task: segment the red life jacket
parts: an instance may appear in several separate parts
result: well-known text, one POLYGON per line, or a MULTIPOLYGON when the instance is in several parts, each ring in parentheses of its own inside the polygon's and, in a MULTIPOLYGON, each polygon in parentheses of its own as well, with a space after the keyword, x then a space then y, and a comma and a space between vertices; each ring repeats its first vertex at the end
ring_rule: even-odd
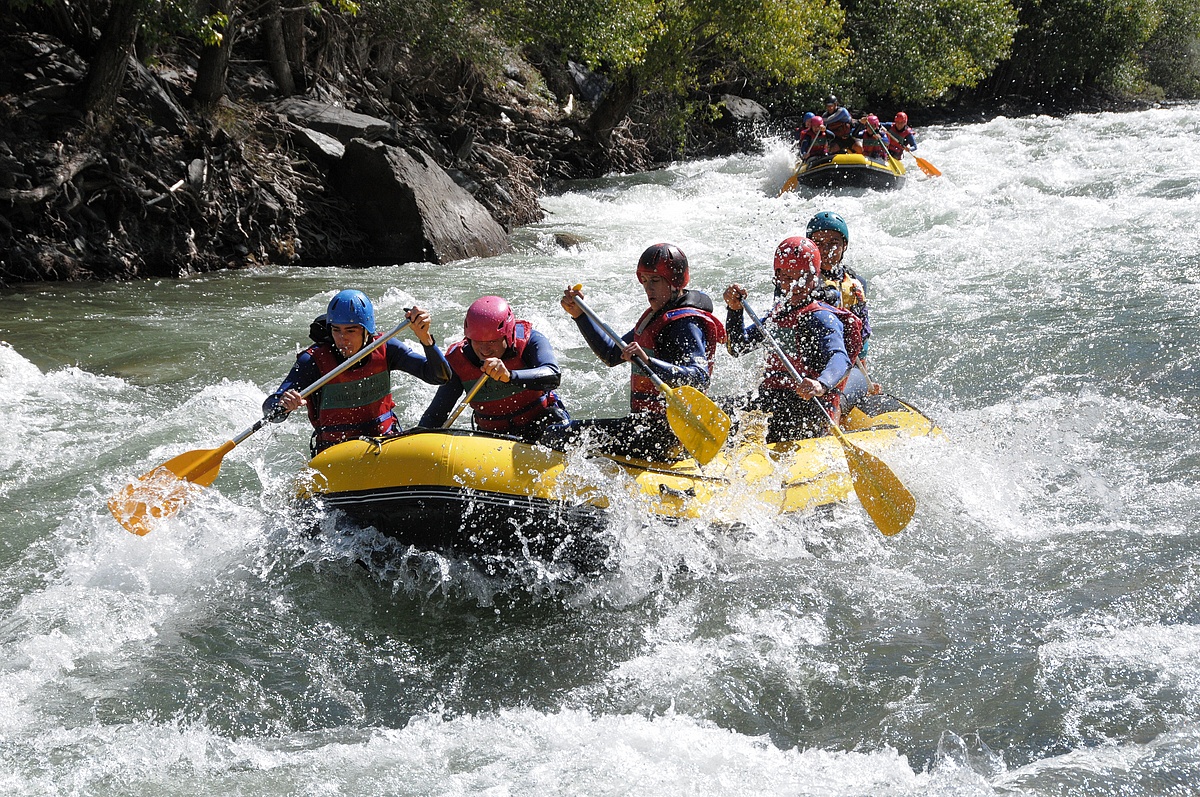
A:
MULTIPOLYGON (((313 444, 314 450, 319 451, 336 443, 364 436, 386 436, 399 426, 393 410, 395 403, 391 395, 391 382, 385 346, 380 346, 361 361, 325 385, 307 403, 309 418, 315 429, 313 444)), ((332 344, 320 343, 309 347, 306 351, 315 361, 323 375, 332 371, 342 363, 332 344)))
MULTIPOLYGON (((809 364, 799 354, 796 344, 796 329, 800 326, 804 315, 823 310, 833 313, 842 322, 844 342, 852 364, 861 354, 863 343, 861 319, 848 310, 817 301, 813 301, 799 308, 785 307, 781 312, 777 304, 770 315, 770 322, 782 331, 787 329, 788 333, 775 336, 799 376, 816 379, 823 369, 809 364)), ((798 386, 772 347, 766 362, 762 388, 794 391, 798 386)), ((849 376, 849 372, 821 399, 833 413, 840 409, 840 391, 849 376)))
POLYGON ((888 161, 887 149, 882 139, 883 133, 880 133, 878 137, 873 137, 868 134, 864 134, 862 140, 862 154, 866 157, 885 162, 888 161))
MULTIPOLYGON (((524 427, 542 416, 545 411, 557 403, 557 396, 552 390, 544 391, 526 388, 512 382, 505 383, 490 379, 469 403, 473 410, 475 427, 484 431, 507 432, 524 427)), ((466 356, 467 339, 452 345, 446 352, 446 357, 468 394, 484 373, 466 356)), ((532 332, 532 323, 517 319, 513 344, 506 353, 513 353, 502 361, 510 371, 525 367, 522 356, 532 332)))
MULTIPOLYGON (((720 320, 706 310, 697 307, 683 306, 652 316, 653 310, 647 308, 635 326, 633 342, 637 342, 650 357, 655 357, 655 345, 660 334, 667 325, 682 318, 694 318, 698 320, 704 335, 708 372, 711 376, 717 346, 726 340, 726 332, 720 320)), ((666 404, 653 382, 640 367, 632 366, 631 371, 631 411, 636 412, 653 412, 659 414, 666 414, 666 404)))

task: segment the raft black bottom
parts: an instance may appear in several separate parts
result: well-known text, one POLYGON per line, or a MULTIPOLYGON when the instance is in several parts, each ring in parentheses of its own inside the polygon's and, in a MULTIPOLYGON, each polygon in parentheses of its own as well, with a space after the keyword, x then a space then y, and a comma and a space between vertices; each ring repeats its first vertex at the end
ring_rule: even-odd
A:
POLYGON ((321 498, 326 507, 342 510, 357 523, 371 526, 407 545, 464 557, 505 558, 570 564, 579 574, 594 575, 608 569, 612 551, 603 510, 587 504, 571 505, 544 499, 434 486, 422 486, 326 494, 321 498))

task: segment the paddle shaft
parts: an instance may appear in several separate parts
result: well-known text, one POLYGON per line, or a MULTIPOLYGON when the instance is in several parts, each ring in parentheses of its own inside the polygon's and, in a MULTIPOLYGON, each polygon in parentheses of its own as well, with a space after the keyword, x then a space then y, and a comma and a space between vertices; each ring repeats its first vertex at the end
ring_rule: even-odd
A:
MULTIPOLYGON (((742 299, 742 306, 754 323, 762 332, 765 338, 775 351, 790 375, 798 385, 804 380, 786 355, 777 341, 754 310, 742 299)), ((826 408, 817 398, 810 399, 815 402, 827 419, 832 429, 838 428, 836 423, 826 408)))
MULTIPOLYGON (((581 297, 575 296, 573 302, 619 346, 623 345, 623 339, 588 306, 581 297)), ((648 376, 660 391, 667 391, 671 389, 650 369, 648 359, 643 353, 634 363, 648 376)))
POLYGON ((475 396, 480 390, 488 379, 488 375, 484 374, 475 384, 466 396, 462 400, 443 424, 441 428, 449 428, 464 410, 475 396))
MULTIPOLYGON (((349 357, 330 372, 300 391, 301 398, 305 398, 317 391, 393 338, 409 325, 410 321, 406 318, 384 335, 365 346, 357 352, 349 357)), ((264 416, 253 425, 232 439, 232 446, 236 446, 270 422, 268 417, 264 416)))

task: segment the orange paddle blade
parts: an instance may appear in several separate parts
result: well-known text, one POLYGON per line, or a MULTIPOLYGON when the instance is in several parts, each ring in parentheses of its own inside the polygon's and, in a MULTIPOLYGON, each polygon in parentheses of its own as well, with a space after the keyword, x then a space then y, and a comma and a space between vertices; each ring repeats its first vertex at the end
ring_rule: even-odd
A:
POLYGON ((913 155, 920 169, 929 176, 941 176, 943 173, 927 160, 921 157, 913 155))
POLYGON ((219 448, 189 451, 174 458, 148 472, 129 484, 108 500, 108 508, 117 522, 134 534, 144 535, 151 531, 156 520, 174 515, 182 508, 194 491, 193 485, 210 486, 218 475, 222 459, 235 445, 231 440, 219 448))

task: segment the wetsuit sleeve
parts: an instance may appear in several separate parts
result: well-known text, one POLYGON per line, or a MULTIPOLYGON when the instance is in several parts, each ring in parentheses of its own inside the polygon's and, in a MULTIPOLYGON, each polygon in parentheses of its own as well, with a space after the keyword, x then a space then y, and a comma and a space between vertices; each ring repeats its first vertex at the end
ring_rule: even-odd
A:
POLYGON ((822 310, 806 315, 810 320, 810 328, 816 343, 817 358, 813 365, 825 363, 817 379, 828 391, 838 384, 846 375, 852 365, 845 346, 843 328, 842 324, 832 312, 822 310))
POLYGON ((686 384, 703 389, 708 385, 710 377, 704 333, 700 324, 691 318, 685 317, 668 324, 659 334, 654 357, 649 358, 650 369, 668 385, 675 387, 686 384))
POLYGON ((418 426, 425 428, 439 428, 445 423, 451 412, 456 405, 460 396, 464 393, 464 386, 460 378, 455 374, 450 379, 439 387, 433 399, 419 421, 418 426))
POLYGON ((632 331, 626 335, 620 345, 614 341, 598 326, 585 313, 574 319, 581 333, 591 349, 607 366, 612 367, 625 363, 620 354, 624 347, 623 342, 632 339, 632 331))
POLYGON ((436 344, 423 346, 423 352, 418 352, 408 342, 392 339, 387 342, 387 362, 390 370, 399 370, 414 376, 430 384, 444 384, 450 379, 452 372, 443 352, 436 344))
POLYGON ((732 356, 737 357, 758 347, 765 339, 761 329, 752 323, 747 327, 744 321, 744 311, 727 308, 726 330, 727 334, 726 346, 732 356))
POLYGON ((274 393, 268 396, 262 406, 264 416, 277 423, 288 417, 291 413, 284 411, 280 403, 283 393, 291 389, 301 391, 318 380, 321 375, 319 367, 308 351, 300 354, 287 376, 274 393))
POLYGON ((534 330, 525 346, 522 356, 522 361, 527 367, 511 371, 511 381, 527 389, 546 391, 557 388, 561 380, 560 370, 552 347, 548 339, 541 333, 534 330))

